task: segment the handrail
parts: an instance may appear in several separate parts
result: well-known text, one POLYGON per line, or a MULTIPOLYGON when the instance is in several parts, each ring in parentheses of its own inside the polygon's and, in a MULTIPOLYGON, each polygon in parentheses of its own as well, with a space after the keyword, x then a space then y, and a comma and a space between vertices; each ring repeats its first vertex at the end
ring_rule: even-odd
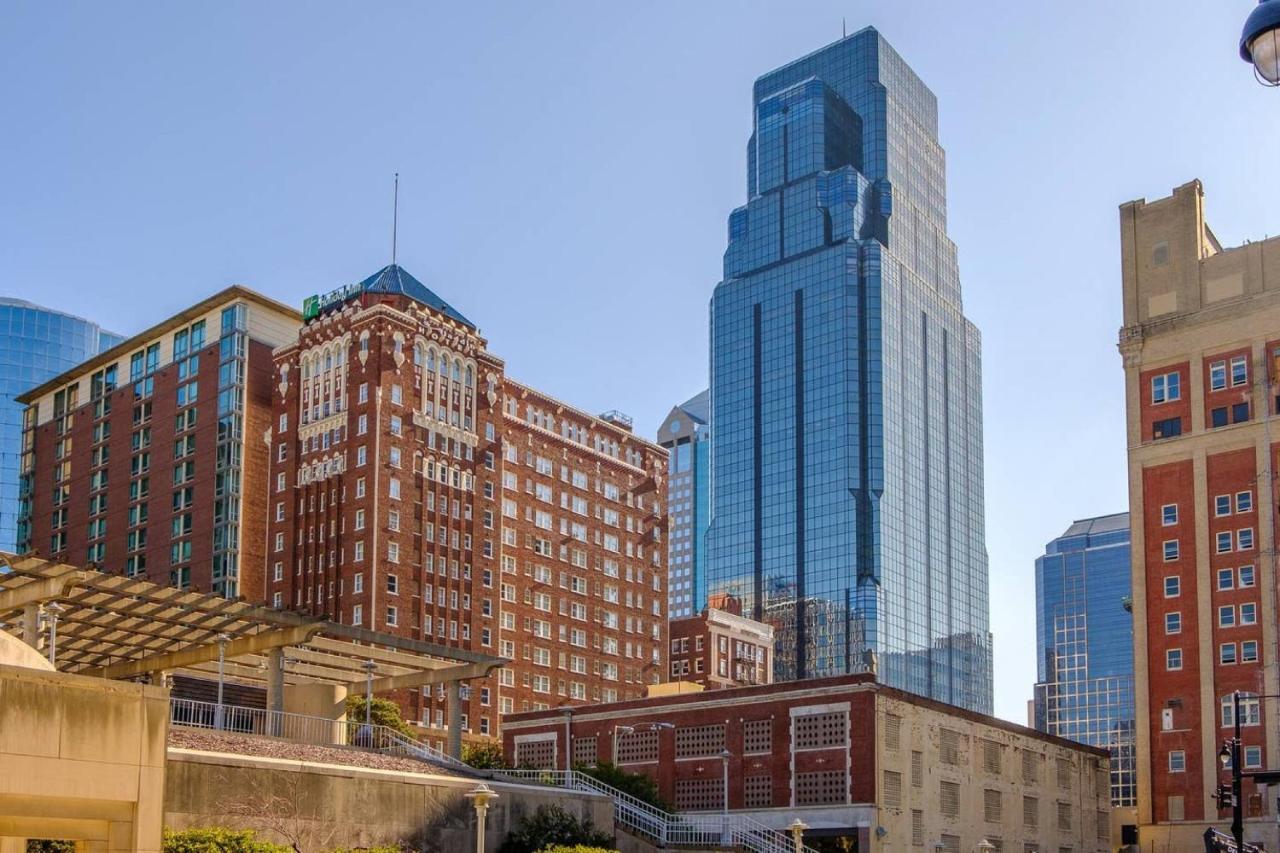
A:
POLYGON ((737 846, 756 853, 815 853, 812 849, 802 845, 798 850, 790 837, 743 814, 731 812, 669 813, 580 771, 544 770, 498 770, 493 775, 515 781, 536 783, 603 794, 611 798, 615 807, 615 824, 631 832, 651 838, 661 846, 737 846))
POLYGON ((329 718, 173 697, 170 701, 170 722, 174 725, 248 735, 262 736, 319 746, 352 747, 369 751, 405 756, 464 772, 475 773, 474 768, 427 744, 419 742, 390 727, 354 720, 336 720, 329 718))

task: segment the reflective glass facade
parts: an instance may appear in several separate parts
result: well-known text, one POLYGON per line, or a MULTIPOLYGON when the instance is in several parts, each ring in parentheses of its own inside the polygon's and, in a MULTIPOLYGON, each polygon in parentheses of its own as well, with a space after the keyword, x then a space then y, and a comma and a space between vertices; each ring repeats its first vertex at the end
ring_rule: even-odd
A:
POLYGON ((1063 535, 1048 544, 1045 555, 1036 560, 1038 682, 1035 687, 1034 716, 1037 730, 1110 750, 1112 797, 1115 806, 1133 806, 1136 802, 1135 716, 1132 620, 1126 607, 1131 591, 1129 514, 1124 513, 1075 522, 1063 535))
POLYGON ((711 521, 707 539, 707 592, 739 595, 748 615, 776 626, 775 678, 784 680, 857 671, 875 663, 881 682, 985 713, 992 709, 991 650, 983 511, 980 337, 963 314, 955 248, 946 234, 944 156, 937 139, 936 98, 879 34, 870 27, 759 78, 754 87, 754 130, 748 148, 748 203, 731 214, 723 275, 711 302, 711 521))
POLYGON ((669 618, 685 618, 701 613, 707 602, 705 536, 709 520, 710 468, 711 437, 709 421, 709 391, 703 391, 673 409, 659 429, 658 443, 668 450, 667 502, 669 519, 668 540, 668 598, 669 618))
POLYGON ((16 548, 19 505, 19 470, 21 454, 23 406, 14 401, 16 396, 60 374, 92 356, 121 342, 123 338, 103 330, 92 322, 17 299, 0 298, 0 551, 12 551, 16 548))

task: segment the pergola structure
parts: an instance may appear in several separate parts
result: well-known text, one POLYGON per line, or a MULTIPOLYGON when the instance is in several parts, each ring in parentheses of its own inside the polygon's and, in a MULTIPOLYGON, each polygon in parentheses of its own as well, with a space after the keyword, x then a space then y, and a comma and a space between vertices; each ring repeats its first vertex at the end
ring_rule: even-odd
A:
POLYGON ((285 685, 320 682, 343 686, 352 692, 365 691, 371 672, 373 694, 443 683, 447 686, 449 754, 461 756, 460 682, 485 676, 506 663, 506 659, 264 607, 41 559, 0 552, 0 628, 18 635, 31 647, 51 649, 59 671, 112 679, 129 679, 156 673, 186 673, 207 679, 218 672, 220 659, 227 680, 266 688, 268 710, 283 711, 285 685), (41 631, 41 613, 49 631, 41 631))

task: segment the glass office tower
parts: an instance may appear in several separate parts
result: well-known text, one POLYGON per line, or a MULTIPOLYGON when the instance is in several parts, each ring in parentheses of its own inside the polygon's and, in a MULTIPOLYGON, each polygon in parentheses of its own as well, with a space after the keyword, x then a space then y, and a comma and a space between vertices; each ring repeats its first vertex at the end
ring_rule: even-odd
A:
POLYGON ((705 390, 673 408, 659 429, 657 443, 668 450, 667 508, 670 521, 667 533, 668 551, 668 617, 672 619, 689 617, 700 613, 706 605, 705 536, 709 518, 710 460, 709 392, 705 390))
POLYGON ((991 647, 983 508, 980 337, 963 313, 955 247, 946 234, 944 156, 938 142, 936 98, 877 31, 870 27, 761 77, 754 86, 754 130, 748 146, 748 203, 731 214, 723 277, 711 301, 712 518, 707 536, 708 592, 741 596, 747 614, 776 626, 775 677, 781 681, 875 668, 883 683, 981 712, 992 709, 991 647))
POLYGON ((1111 751, 1112 805, 1133 806, 1136 801, 1135 716, 1132 618, 1128 610, 1131 588, 1129 513, 1123 513, 1074 522, 1063 535, 1047 544, 1045 555, 1036 560, 1036 597, 1038 682, 1035 686, 1034 723, 1039 730, 1111 751))
POLYGON ((19 467, 21 452, 23 406, 15 402, 15 397, 122 341, 123 337, 104 331, 93 322, 17 299, 0 298, 0 551, 12 552, 16 546, 19 509, 19 467))

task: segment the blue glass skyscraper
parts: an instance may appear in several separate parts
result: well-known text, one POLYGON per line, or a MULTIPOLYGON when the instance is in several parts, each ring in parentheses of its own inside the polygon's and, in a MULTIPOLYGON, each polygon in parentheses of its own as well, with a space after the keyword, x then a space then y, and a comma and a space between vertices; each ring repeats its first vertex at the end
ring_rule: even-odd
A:
POLYGON ((87 320, 17 299, 0 298, 0 551, 13 552, 17 539, 17 523, 19 512, 19 466, 21 455, 23 406, 14 401, 16 396, 71 368, 88 358, 121 342, 122 337, 102 330, 99 326, 87 320))
POLYGON ((705 535, 709 520, 710 460, 709 392, 705 390, 674 408, 660 426, 657 442, 668 451, 667 507, 669 519, 667 538, 669 552, 668 567, 668 615, 672 620, 697 615, 707 605, 705 535))
POLYGON ((1036 560, 1036 595, 1038 682, 1035 686, 1034 723, 1039 730, 1111 751, 1112 804, 1133 807, 1136 801, 1135 716, 1132 620, 1126 606, 1131 594, 1130 532, 1128 512, 1074 522, 1063 535, 1047 544, 1046 553, 1036 560))
POLYGON ((881 682, 974 710, 991 712, 992 696, 987 560, 984 540, 980 333, 963 315, 955 247, 946 233, 944 157, 938 142, 936 98, 877 31, 868 28, 761 77, 754 86, 754 130, 748 146, 748 203, 730 214, 724 273, 711 302, 712 517, 707 536, 708 594, 731 593, 744 600, 744 613, 775 624, 777 640, 775 676, 781 680, 857 671, 876 662, 881 682))

